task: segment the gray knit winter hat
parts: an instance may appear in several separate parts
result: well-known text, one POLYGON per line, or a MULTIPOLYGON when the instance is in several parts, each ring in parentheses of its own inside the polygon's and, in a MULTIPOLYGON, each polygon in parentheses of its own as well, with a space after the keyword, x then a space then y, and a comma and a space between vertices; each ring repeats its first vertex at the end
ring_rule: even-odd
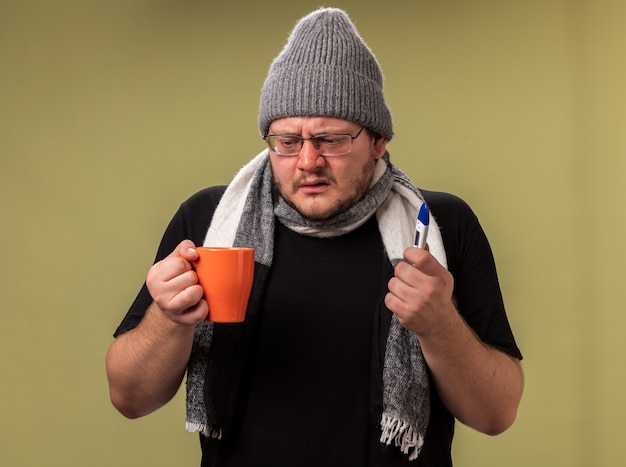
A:
POLYGON ((333 117, 358 123, 390 140, 393 135, 391 115, 383 96, 383 75, 375 56, 360 36, 347 14, 343 10, 332 8, 321 8, 301 19, 294 28, 284 48, 272 63, 262 89, 259 112, 259 129, 262 135, 266 134, 272 121, 280 118, 296 116, 320 116, 333 117))

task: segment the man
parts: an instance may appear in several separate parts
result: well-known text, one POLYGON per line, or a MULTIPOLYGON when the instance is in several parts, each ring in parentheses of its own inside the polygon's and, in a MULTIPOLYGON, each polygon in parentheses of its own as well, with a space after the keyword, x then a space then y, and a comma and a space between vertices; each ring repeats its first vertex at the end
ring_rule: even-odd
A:
POLYGON ((258 126, 269 147, 242 169, 228 187, 207 188, 183 203, 168 227, 145 284, 117 332, 106 359, 112 403, 128 418, 143 416, 169 402, 187 374, 187 430, 201 432, 202 466, 450 466, 454 419, 492 436, 505 430, 514 422, 523 387, 519 352, 507 321, 490 246, 470 207, 453 195, 418 190, 390 160, 385 146, 393 136, 391 117, 382 92, 382 74, 376 59, 343 11, 324 7, 301 19, 270 69, 262 91, 258 126), (217 324, 204 321, 209 309, 191 265, 197 256, 195 245, 255 247, 255 279, 244 324, 217 324), (433 214, 426 249, 413 247, 415 216, 425 199, 433 214))

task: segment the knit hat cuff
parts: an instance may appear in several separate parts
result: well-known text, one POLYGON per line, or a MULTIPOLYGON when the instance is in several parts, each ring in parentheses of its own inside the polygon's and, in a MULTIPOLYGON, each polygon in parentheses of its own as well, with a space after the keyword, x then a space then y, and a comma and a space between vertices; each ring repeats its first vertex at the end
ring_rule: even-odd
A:
POLYGON ((333 117, 358 123, 390 140, 393 135, 390 112, 385 102, 382 90, 379 84, 363 75, 339 66, 315 64, 316 65, 297 65, 278 67, 271 70, 262 90, 259 120, 259 128, 262 134, 267 133, 270 123, 276 119, 295 116, 318 116, 333 117))

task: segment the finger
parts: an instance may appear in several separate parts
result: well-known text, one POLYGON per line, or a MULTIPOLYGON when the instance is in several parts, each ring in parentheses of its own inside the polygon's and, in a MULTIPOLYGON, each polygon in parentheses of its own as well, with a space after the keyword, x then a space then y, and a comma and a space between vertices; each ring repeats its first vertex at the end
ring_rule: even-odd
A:
POLYGON ((394 272, 394 276, 405 284, 414 287, 422 281, 425 277, 425 275, 418 265, 404 261, 402 261, 396 265, 394 272))
MULTIPOLYGON (((196 303, 185 308, 169 309, 155 302, 160 311, 168 317, 173 322, 184 325, 196 325, 205 320, 208 314, 208 305, 205 299, 201 299, 196 303)), ((193 301, 193 291, 185 291, 180 297, 177 298, 178 302, 174 303, 177 307, 181 307, 187 304, 188 299, 193 301), (189 296, 185 298, 184 294, 189 294, 189 296)))
POLYGON ((411 309, 410 304, 399 297, 393 292, 389 291, 386 295, 384 299, 385 306, 392 312, 400 318, 410 314, 411 309))
POLYGON ((176 317, 176 320, 182 324, 189 324, 194 325, 198 324, 202 322, 206 319, 209 310, 206 300, 202 299, 195 305, 185 310, 176 317))
POLYGON ((172 254, 173 256, 182 258, 188 261, 195 261, 198 257, 198 255, 195 244, 190 240, 183 240, 175 249, 172 254))
POLYGON ((440 274, 443 268, 434 256, 431 255, 427 248, 426 249, 422 249, 415 247, 408 247, 404 253, 404 259, 422 272, 430 276, 440 274))
POLYGON ((177 277, 184 274, 188 271, 192 270, 192 264, 182 257, 170 255, 161 261, 157 262, 151 267, 148 275, 148 279, 153 282, 168 282, 177 277))
POLYGON ((167 310, 178 310, 178 313, 183 313, 197 306, 202 299, 203 295, 203 289, 198 285, 196 284, 189 287, 179 290, 176 294, 172 295, 168 301, 162 305, 167 310))
POLYGON ((391 278, 388 284, 388 289, 390 294, 397 298, 400 302, 405 303, 410 303, 414 301, 418 296, 418 291, 415 285, 415 281, 410 281, 412 280, 406 278, 400 277, 396 275, 396 277, 391 278))
POLYGON ((182 273, 173 277, 164 283, 164 291, 171 291, 173 295, 182 291, 199 283, 197 273, 193 270, 187 270, 182 273))

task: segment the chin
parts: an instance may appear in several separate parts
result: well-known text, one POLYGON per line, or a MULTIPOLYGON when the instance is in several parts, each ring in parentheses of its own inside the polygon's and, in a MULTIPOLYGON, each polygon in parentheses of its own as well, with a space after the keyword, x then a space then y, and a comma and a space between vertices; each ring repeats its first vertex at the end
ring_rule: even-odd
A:
POLYGON ((305 218, 312 221, 321 221, 326 220, 330 218, 334 215, 333 213, 329 213, 323 212, 322 213, 316 212, 311 212, 311 213, 299 211, 300 214, 305 218))
POLYGON ((347 209, 347 206, 344 206, 344 203, 337 202, 336 204, 324 206, 305 206, 291 205, 305 218, 314 221, 321 221, 329 219, 341 213, 347 209))
POLYGON ((351 206, 356 201, 349 199, 332 199, 332 197, 318 195, 314 196, 294 197, 285 196, 285 194, 281 193, 284 200, 304 218, 313 221, 321 221, 329 219, 343 212, 351 206))

